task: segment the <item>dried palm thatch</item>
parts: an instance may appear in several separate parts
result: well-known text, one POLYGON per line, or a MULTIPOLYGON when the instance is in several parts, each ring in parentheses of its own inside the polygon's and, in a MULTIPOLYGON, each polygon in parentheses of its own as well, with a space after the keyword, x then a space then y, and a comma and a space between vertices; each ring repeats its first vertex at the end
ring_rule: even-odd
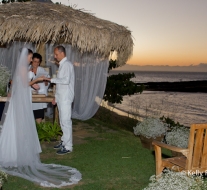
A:
POLYGON ((27 2, 23 3, 12 3, 0 5, 0 44, 8 43, 17 40, 22 40, 39 44, 40 43, 66 43, 70 44, 74 47, 78 48, 81 53, 89 52, 93 52, 104 58, 108 58, 111 50, 117 51, 118 57, 118 63, 121 67, 129 59, 132 54, 133 48, 133 42, 131 32, 126 27, 104 20, 98 18, 89 13, 66 6, 62 5, 58 5, 51 3, 27 2))

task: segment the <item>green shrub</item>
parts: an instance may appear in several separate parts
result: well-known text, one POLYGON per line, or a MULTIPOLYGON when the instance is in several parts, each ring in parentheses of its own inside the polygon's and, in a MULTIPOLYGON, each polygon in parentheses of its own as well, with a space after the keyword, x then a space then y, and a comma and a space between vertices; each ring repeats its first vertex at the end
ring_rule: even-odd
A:
POLYGON ((169 129, 170 130, 174 128, 174 127, 178 128, 183 127, 185 126, 179 123, 180 122, 175 122, 175 121, 168 117, 165 117, 164 115, 159 119, 161 120, 167 124, 169 129))
POLYGON ((58 136, 62 135, 62 132, 60 127, 56 121, 54 124, 50 122, 41 122, 39 125, 37 122, 36 127, 37 125, 37 131, 39 139, 41 142, 44 141, 48 141, 50 142, 52 140, 58 140, 58 136))
MULTIPOLYGON (((139 86, 130 79, 135 78, 135 74, 133 73, 120 73, 116 75, 111 75, 107 77, 107 81, 103 99, 111 103, 119 103, 121 104, 123 100, 123 96, 128 95, 133 95, 137 93, 142 93, 145 87, 144 88, 144 85, 139 86)), ((116 60, 112 60, 112 58, 109 62, 108 72, 113 68, 119 67, 117 66, 116 60)))

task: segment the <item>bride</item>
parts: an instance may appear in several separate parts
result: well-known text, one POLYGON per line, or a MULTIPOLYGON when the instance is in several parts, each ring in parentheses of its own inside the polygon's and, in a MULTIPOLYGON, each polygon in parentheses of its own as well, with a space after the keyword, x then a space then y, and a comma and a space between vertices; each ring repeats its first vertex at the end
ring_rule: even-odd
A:
MULTIPOLYGON (((11 175, 18 176, 34 182, 38 183, 42 186, 47 187, 60 187, 69 185, 77 183, 81 179, 81 175, 79 171, 74 168, 67 166, 58 165, 52 164, 45 164, 41 163, 39 156, 41 149, 36 129, 32 108, 31 96, 31 92, 29 87, 30 83, 28 85, 28 60, 31 55, 27 48, 23 48, 13 77, 13 81, 11 95, 8 100, 4 110, 5 117, 2 122, 0 128, 0 169, 11 175)), ((40 78, 36 80, 41 82, 45 78, 40 78)))

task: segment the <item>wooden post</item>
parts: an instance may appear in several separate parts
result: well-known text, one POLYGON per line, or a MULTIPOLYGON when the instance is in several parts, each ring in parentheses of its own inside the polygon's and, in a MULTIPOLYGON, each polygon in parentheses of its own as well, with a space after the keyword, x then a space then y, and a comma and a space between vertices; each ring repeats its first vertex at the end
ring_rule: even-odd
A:
MULTIPOLYGON (((36 48, 36 52, 40 54, 42 57, 42 61, 40 65, 41 66, 43 66, 43 68, 46 64, 46 50, 45 43, 39 43, 41 44, 37 44, 36 48)), ((44 119, 43 118, 42 122, 45 122, 45 116, 44 119)))
POLYGON ((53 108, 53 125, 56 121, 60 126, 59 118, 59 114, 57 105, 54 105, 53 108))
POLYGON ((42 61, 41 66, 44 66, 42 67, 46 66, 46 44, 45 43, 41 43, 37 45, 37 53, 39 53, 42 57, 42 61))

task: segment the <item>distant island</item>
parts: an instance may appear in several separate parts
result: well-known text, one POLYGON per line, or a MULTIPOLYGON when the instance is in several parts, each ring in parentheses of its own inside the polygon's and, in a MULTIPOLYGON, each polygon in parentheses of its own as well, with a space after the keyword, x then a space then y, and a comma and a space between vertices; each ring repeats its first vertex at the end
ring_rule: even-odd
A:
POLYGON ((172 82, 153 82, 141 83, 137 83, 137 84, 139 87, 142 83, 145 87, 145 90, 150 91, 164 91, 181 92, 200 92, 207 93, 207 80, 203 80, 205 81, 190 81, 172 82))
POLYGON ((160 65, 157 66, 149 65, 142 66, 138 65, 133 65, 127 64, 121 67, 114 69, 112 70, 121 71, 164 71, 181 72, 207 72, 207 63, 201 63, 197 65, 182 66, 178 66, 160 65))

